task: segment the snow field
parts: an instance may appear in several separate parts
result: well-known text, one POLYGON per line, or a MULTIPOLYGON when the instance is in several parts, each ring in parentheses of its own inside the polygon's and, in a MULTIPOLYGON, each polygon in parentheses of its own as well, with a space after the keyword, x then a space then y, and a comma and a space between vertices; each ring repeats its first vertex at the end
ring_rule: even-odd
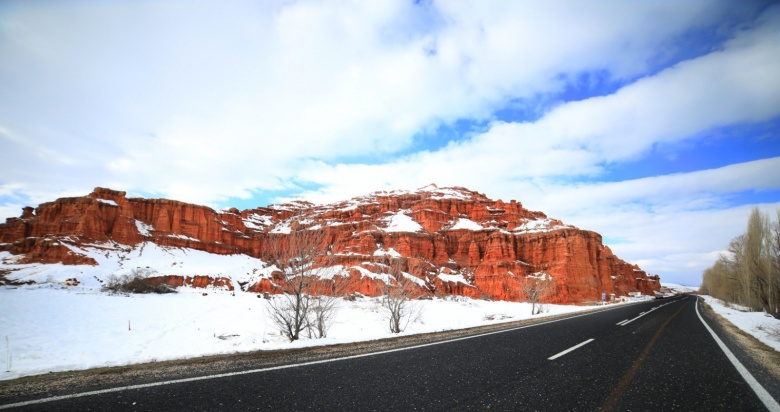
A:
POLYGON ((705 295, 700 295, 714 311, 728 320, 741 330, 753 336, 760 341, 778 351, 780 351, 780 319, 776 319, 761 312, 749 312, 735 305, 727 305, 721 300, 705 295))
POLYGON ((21 282, 33 281, 39 284, 61 282, 75 277, 85 287, 100 288, 104 280, 111 274, 120 275, 129 273, 136 268, 151 268, 160 275, 186 276, 201 275, 216 277, 230 277, 236 286, 239 282, 255 283, 265 277, 270 277, 271 269, 263 261, 244 255, 219 255, 193 249, 171 248, 162 247, 150 242, 145 242, 133 247, 108 244, 86 245, 80 248, 67 243, 62 243, 74 251, 92 258, 97 262, 98 266, 86 265, 41 264, 21 264, 15 263, 22 257, 12 255, 8 252, 0 252, 0 269, 10 269, 11 273, 7 275, 8 279, 21 282))
MULTIPOLYGON (((237 292, 234 296, 228 291, 181 288, 177 294, 155 295, 111 295, 86 287, 65 287, 58 284, 43 284, 15 288, 0 288, 0 349, 4 363, 0 369, 0 380, 55 371, 75 370, 186 358, 206 355, 334 344, 379 339, 394 336, 387 331, 387 323, 376 298, 360 298, 355 301, 341 301, 334 323, 325 339, 302 339, 292 343, 280 334, 266 313, 268 301, 250 293, 237 292)), ((420 316, 401 334, 423 333, 471 327, 530 318, 531 307, 528 303, 484 301, 458 298, 412 301, 420 316)), ((585 306, 549 305, 549 315, 588 310, 585 306)))
MULTIPOLYGON (((0 267, 8 271, 7 280, 33 281, 38 284, 16 287, 0 287, 0 353, 5 364, 0 367, 0 380, 50 372, 187 358, 205 355, 335 344, 391 337, 378 298, 361 298, 354 301, 342 301, 327 337, 323 339, 304 339, 291 343, 279 333, 267 313, 268 301, 254 294, 238 291, 234 294, 224 289, 180 287, 177 294, 155 295, 111 295, 100 291, 107 276, 128 274, 135 268, 151 268, 161 275, 203 275, 229 277, 236 286, 239 282, 254 283, 269 276, 273 269, 260 260, 244 255, 214 255, 195 250, 163 247, 148 242, 132 247, 112 244, 65 246, 96 260, 99 265, 18 264, 19 257, 0 251, 0 267), (75 278, 81 283, 77 286, 63 286, 64 281, 75 278)), ((442 331, 531 318, 530 303, 483 301, 454 296, 444 299, 411 301, 419 314, 403 334, 442 331)), ((567 305, 548 305, 548 315, 582 311, 590 308, 567 305)), ((409 223, 401 213, 388 218, 397 229, 409 223)), ((463 281, 462 275, 439 274, 447 280, 463 281)), ((376 253, 394 255, 396 251, 378 249, 376 253)), ((366 277, 382 276, 363 270, 366 277)))

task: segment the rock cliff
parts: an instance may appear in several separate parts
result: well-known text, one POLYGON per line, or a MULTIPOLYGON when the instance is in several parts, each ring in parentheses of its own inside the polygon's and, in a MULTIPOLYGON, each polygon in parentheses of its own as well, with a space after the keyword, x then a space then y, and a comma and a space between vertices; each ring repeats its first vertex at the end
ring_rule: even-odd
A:
MULTIPOLYGON (((439 188, 433 185, 415 191, 380 192, 329 205, 296 202, 240 211, 233 209, 217 211, 208 207, 164 199, 127 198, 125 192, 97 188, 87 196, 61 199, 24 209, 20 218, 10 218, 0 226, 0 249, 22 256, 18 263, 62 263, 68 265, 99 264, 90 254, 80 252, 94 246, 110 244, 132 247, 150 242, 162 247, 192 249, 220 255, 242 254, 264 260, 269 256, 272 239, 288 236, 298 230, 325 231, 322 250, 327 250, 327 265, 339 265, 343 277, 349 278, 348 291, 371 295, 380 294, 383 278, 378 275, 390 260, 403 260, 404 271, 417 278, 417 295, 456 295, 505 300, 525 300, 520 284, 526 279, 544 273, 552 278, 555 287, 546 301, 560 303, 600 300, 602 293, 620 296, 632 291, 651 294, 660 288, 659 279, 616 257, 597 233, 576 228, 537 212, 527 210, 517 201, 491 200, 482 194, 462 188, 439 188)), ((272 276, 239 285, 232 284, 229 276, 208 280, 193 272, 189 278, 165 278, 164 282, 173 285, 215 285, 255 292, 279 292, 272 276)))

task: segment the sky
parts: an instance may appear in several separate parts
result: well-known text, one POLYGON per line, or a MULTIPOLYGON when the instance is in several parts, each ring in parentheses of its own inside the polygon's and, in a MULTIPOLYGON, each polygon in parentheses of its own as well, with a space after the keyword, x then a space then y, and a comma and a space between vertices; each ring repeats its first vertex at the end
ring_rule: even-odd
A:
POLYGON ((698 286, 702 273, 745 227, 752 207, 775 213, 780 203, 780 3, 765 1, 382 1, 175 1, 27 1, 0 1, 0 218, 20 216, 21 208, 67 196, 84 196, 97 186, 127 191, 129 196, 163 197, 220 208, 246 209, 296 199, 327 203, 382 190, 418 188, 430 184, 467 187, 494 199, 517 200, 530 209, 598 233, 618 256, 672 283, 698 286))

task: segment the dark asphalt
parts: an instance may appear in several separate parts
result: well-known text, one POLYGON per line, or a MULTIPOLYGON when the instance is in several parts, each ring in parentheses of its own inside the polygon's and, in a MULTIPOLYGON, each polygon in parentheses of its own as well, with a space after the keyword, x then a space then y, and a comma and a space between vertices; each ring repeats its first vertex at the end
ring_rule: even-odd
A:
POLYGON ((695 312, 696 297, 686 296, 681 298, 652 301, 506 332, 406 350, 298 367, 79 397, 25 406, 21 410, 119 411, 176 410, 196 411, 237 410, 448 410, 528 410, 581 411, 610 410, 759 411, 765 408, 701 323, 695 312), (547 358, 589 339, 593 341, 554 360, 547 358), (623 327, 615 324, 656 307, 623 327))

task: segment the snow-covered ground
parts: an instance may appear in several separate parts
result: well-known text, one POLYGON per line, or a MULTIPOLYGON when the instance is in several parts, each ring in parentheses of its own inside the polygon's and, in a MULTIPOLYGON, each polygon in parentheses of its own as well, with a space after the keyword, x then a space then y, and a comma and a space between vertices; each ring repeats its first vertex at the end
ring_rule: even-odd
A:
POLYGON ((662 282, 662 286, 677 292, 680 293, 692 293, 697 292, 699 288, 697 287, 687 286, 675 284, 670 283, 662 282))
MULTIPOLYGON (((79 286, 69 287, 53 283, 0 289, 0 351, 3 355, 0 379, 10 379, 26 375, 192 357, 212 354, 333 344, 391 337, 376 298, 360 298, 355 301, 342 301, 334 324, 325 339, 304 339, 291 343, 278 332, 266 313, 268 301, 250 293, 237 292, 234 296, 226 290, 181 288, 177 294, 153 295, 110 295, 92 287, 79 286)), ((429 332, 462 328, 530 318, 531 308, 529 303, 493 302, 458 297, 413 302, 419 309, 419 319, 409 325, 404 334, 429 332)), ((545 316, 585 310, 590 308, 565 305, 549 305, 545 316)))
POLYGON ((6 278, 17 282, 54 283, 63 282, 69 279, 77 279, 83 287, 100 288, 108 276, 128 274, 135 269, 142 268, 150 269, 159 275, 188 276, 200 275, 230 278, 234 284, 245 283, 256 283, 262 278, 270 278, 271 268, 261 260, 241 254, 227 255, 212 254, 198 250, 160 246, 150 241, 133 246, 107 243, 78 246, 68 243, 62 243, 74 252, 92 258, 98 265, 81 265, 45 264, 36 263, 28 264, 17 263, 24 255, 13 255, 7 251, 0 252, 0 269, 10 270, 6 278))
MULTIPOLYGON (((32 285, 0 287, 0 360, 0 380, 41 373, 193 357, 203 355, 343 343, 391 337, 377 298, 360 298, 355 301, 342 301, 334 324, 325 339, 304 339, 291 343, 277 331, 266 312, 269 301, 239 290, 234 294, 224 288, 195 289, 188 287, 179 288, 179 293, 162 295, 112 295, 101 291, 101 287, 110 276, 127 274, 136 269, 147 269, 162 275, 227 277, 234 285, 252 284, 269 277, 273 268, 258 259, 243 255, 214 255, 195 250, 159 246, 153 243, 143 243, 133 247, 109 243, 79 246, 63 243, 73 251, 91 257, 99 265, 24 264, 8 252, 0 252, 0 266, 8 280, 19 282, 34 281, 32 285)), ((530 303, 493 302, 456 297, 444 299, 414 301, 420 316, 406 328, 404 335, 463 328, 530 318, 530 303)), ((570 305, 548 305, 546 316, 590 309, 570 305)), ((407 224, 403 217, 395 215, 389 219, 399 226, 407 224)), ((391 249, 382 253, 398 253, 391 249)))
POLYGON ((753 336, 762 342, 780 352, 780 319, 776 319, 762 312, 749 312, 744 308, 737 305, 727 305, 721 300, 705 295, 700 295, 714 311, 728 320, 737 327, 743 331, 753 336))

